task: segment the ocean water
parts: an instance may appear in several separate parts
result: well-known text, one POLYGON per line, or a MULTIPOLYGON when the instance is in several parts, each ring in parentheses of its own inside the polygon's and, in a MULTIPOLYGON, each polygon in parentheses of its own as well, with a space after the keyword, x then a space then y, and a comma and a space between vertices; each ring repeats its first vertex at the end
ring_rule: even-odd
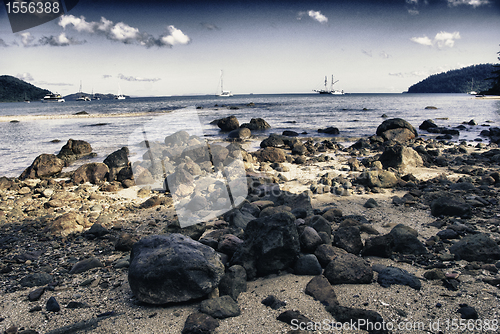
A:
MULTIPOLYGON (((212 140, 222 139, 226 135, 220 133, 218 127, 209 123, 215 119, 235 115, 241 123, 249 122, 251 118, 262 117, 271 125, 272 129, 255 135, 266 136, 270 133, 280 133, 284 130, 292 130, 300 133, 307 132, 306 137, 324 136, 316 131, 332 125, 340 129, 340 137, 349 138, 373 135, 384 118, 380 117, 384 114, 391 118, 398 117, 408 120, 416 129, 425 119, 434 119, 439 126, 453 127, 473 119, 480 125, 467 127, 454 141, 463 140, 472 142, 479 137, 479 132, 489 126, 500 126, 500 100, 477 99, 467 94, 347 94, 342 96, 303 94, 287 95, 244 95, 225 98, 210 96, 131 98, 126 100, 113 100, 82 102, 70 101, 63 103, 0 103, 0 176, 18 176, 41 153, 57 153, 69 138, 89 141, 97 155, 92 161, 102 161, 110 153, 124 146, 131 145, 142 139, 159 140, 183 127, 184 123, 188 122, 196 133, 212 140), (79 119, 72 115, 84 111, 91 115, 79 119), (439 109, 425 109, 426 106, 434 106, 439 109), (53 139, 61 140, 54 144, 53 139)), ((427 132, 418 131, 423 137, 427 132)))

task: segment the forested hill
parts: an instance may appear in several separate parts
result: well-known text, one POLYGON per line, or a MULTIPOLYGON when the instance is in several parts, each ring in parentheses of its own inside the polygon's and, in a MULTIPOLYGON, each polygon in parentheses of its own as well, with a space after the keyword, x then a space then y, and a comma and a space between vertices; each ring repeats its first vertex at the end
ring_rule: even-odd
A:
POLYGON ((492 80, 486 80, 487 78, 491 78, 494 68, 494 64, 482 64, 466 67, 461 69, 453 70, 433 75, 414 85, 408 89, 408 93, 467 93, 472 90, 477 92, 486 91, 492 86, 492 80))
POLYGON ((39 88, 35 86, 12 76, 2 75, 0 78, 0 102, 22 102, 26 98, 31 101, 40 100, 47 94, 51 92, 44 89, 39 88))

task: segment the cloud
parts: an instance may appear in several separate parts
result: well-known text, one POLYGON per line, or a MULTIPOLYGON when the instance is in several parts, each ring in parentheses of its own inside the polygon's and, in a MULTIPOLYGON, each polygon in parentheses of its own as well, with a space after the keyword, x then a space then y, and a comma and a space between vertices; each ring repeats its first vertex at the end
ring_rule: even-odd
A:
POLYGON ((52 83, 44 81, 38 81, 35 83, 39 86, 70 86, 74 86, 74 84, 66 83, 52 83))
POLYGON ((0 47, 7 47, 10 46, 6 43, 5 42, 3 39, 0 39, 0 47))
POLYGON ((475 8, 483 5, 487 5, 491 3, 490 2, 489 0, 447 0, 448 4, 448 6, 453 7, 455 7, 461 5, 469 5, 474 7, 475 8))
POLYGON ((303 11, 298 13, 297 15, 297 19, 300 20, 306 15, 315 20, 323 24, 328 22, 328 18, 319 11, 310 10, 306 12, 303 11))
POLYGON ((387 59, 391 57, 392 56, 388 54, 384 51, 381 51, 379 54, 380 57, 383 58, 387 59))
POLYGON ((30 73, 24 72, 26 73, 18 74, 16 75, 16 79, 17 78, 24 81, 34 81, 34 79, 30 73))
POLYGON ((104 74, 103 77, 105 79, 113 77, 111 76, 113 75, 104 74))
POLYGON ((133 27, 123 22, 114 23, 102 16, 100 22, 87 22, 84 16, 76 17, 72 15, 63 15, 59 21, 59 25, 64 29, 71 28, 79 32, 101 35, 110 40, 120 42, 126 44, 136 44, 150 48, 154 46, 161 47, 165 46, 169 47, 180 44, 187 44, 192 40, 180 30, 171 25, 167 27, 167 33, 163 34, 158 37, 155 37, 147 33, 141 33, 138 28, 133 27))
POLYGON ((25 32, 19 34, 21 37, 21 41, 22 45, 26 47, 29 46, 33 46, 32 43, 35 39, 31 34, 30 32, 25 32))
POLYGON ((361 52, 366 55, 370 57, 372 57, 372 51, 370 50, 371 51, 367 51, 363 49, 362 48, 361 52))
POLYGON ((161 80, 160 78, 147 78, 128 76, 124 76, 124 75, 120 73, 117 77, 120 79, 127 81, 134 81, 151 82, 155 82, 161 80))
POLYGON ((200 23, 200 25, 204 28, 208 30, 220 30, 220 28, 214 24, 206 23, 200 23))
POLYGON ((454 45, 456 40, 461 38, 460 33, 458 32, 449 33, 444 31, 440 31, 442 32, 437 33, 433 40, 426 36, 420 37, 413 37, 409 39, 414 42, 422 45, 431 46, 437 46, 438 48, 442 48, 447 47, 452 48, 454 45))
POLYGON ((388 75, 402 78, 413 77, 425 77, 430 75, 429 72, 425 71, 411 71, 413 72, 408 72, 388 73, 388 75))
POLYGON ((61 46, 65 46, 82 44, 86 42, 87 41, 78 41, 72 38, 68 38, 65 33, 62 33, 58 36, 54 36, 44 37, 40 38, 38 44, 40 45, 61 46))

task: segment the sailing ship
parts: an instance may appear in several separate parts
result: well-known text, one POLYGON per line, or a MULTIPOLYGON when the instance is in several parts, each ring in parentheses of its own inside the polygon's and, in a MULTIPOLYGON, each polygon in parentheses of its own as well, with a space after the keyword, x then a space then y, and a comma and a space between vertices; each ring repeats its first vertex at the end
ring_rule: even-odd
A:
POLYGON ((76 101, 91 101, 91 99, 82 92, 82 83, 80 80, 80 84, 79 95, 76 99, 76 101))
POLYGON ((121 88, 119 85, 118 93, 119 94, 115 96, 114 99, 121 100, 127 99, 126 98, 122 93, 121 88))
POLYGON ((42 100, 42 102, 48 103, 49 102, 65 102, 65 100, 60 94, 56 93, 49 93, 51 94, 47 94, 42 100))
POLYGON ((230 97, 234 95, 230 92, 232 91, 224 91, 223 86, 223 72, 221 69, 220 82, 220 93, 217 94, 218 96, 223 97, 230 97))
POLYGON ((26 103, 30 103, 30 101, 27 97, 27 95, 25 92, 24 102, 26 103))
POLYGON ((328 88, 328 81, 326 76, 325 75, 324 88, 322 89, 316 90, 312 90, 320 94, 340 95, 344 95, 345 94, 343 90, 334 90, 332 86, 340 80, 333 81, 333 74, 332 76, 330 88, 328 88))
POLYGON ((100 97, 96 96, 92 88, 92 100, 100 100, 100 97))
POLYGON ((471 88, 471 89, 469 93, 467 94, 473 95, 477 95, 479 94, 475 91, 474 90, 474 80, 472 77, 471 88))

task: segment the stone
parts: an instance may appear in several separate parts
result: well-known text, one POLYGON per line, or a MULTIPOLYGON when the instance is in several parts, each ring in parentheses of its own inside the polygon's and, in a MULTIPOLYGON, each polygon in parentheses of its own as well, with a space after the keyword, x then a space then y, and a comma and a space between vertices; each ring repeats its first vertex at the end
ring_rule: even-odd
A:
POLYGON ((392 167, 398 169, 403 169, 418 167, 423 167, 423 161, 420 155, 414 150, 412 148, 401 145, 387 146, 379 159, 385 169, 392 167))
POLYGON ((200 311, 213 317, 214 318, 222 319, 230 317, 234 317, 240 315, 241 311, 237 303, 229 296, 225 295, 220 297, 208 299, 201 302, 200 307, 200 311))
POLYGON ((366 260, 349 253, 347 254, 341 254, 334 258, 326 267, 324 273, 325 276, 331 284, 366 284, 370 283, 373 277, 373 270, 366 260))
POLYGON ((274 163, 276 162, 278 163, 287 161, 286 160, 285 153, 282 149, 273 147, 267 147, 265 148, 257 151, 252 154, 261 162, 270 162, 274 163))
POLYGON ((284 130, 282 133, 283 136, 294 137, 296 137, 300 134, 294 131, 288 130, 284 130))
POLYGON ((260 131, 270 129, 271 127, 264 119, 260 118, 252 118, 250 122, 251 123, 244 123, 239 127, 243 128, 247 128, 253 131, 255 130, 260 131))
POLYGON ((183 145, 187 143, 190 137, 189 133, 188 132, 184 130, 180 130, 170 135, 165 137, 164 142, 167 146, 172 146, 176 145, 178 146, 183 145))
POLYGON ((218 244, 218 248, 217 250, 222 253, 232 256, 238 249, 243 244, 243 240, 232 234, 227 234, 222 237, 222 239, 218 244))
POLYGON ((387 288, 393 284, 402 285, 406 285, 416 290, 420 290, 421 286, 421 283, 419 279, 405 270, 399 268, 393 267, 386 267, 378 271, 378 275, 377 282, 383 287, 387 288))
POLYGON ((436 128, 438 127, 432 119, 428 119, 428 120, 423 121, 421 125, 420 124, 419 129, 424 130, 428 130, 430 128, 436 128))
POLYGON ((394 246, 393 251, 403 254, 407 254, 420 255, 427 254, 428 252, 424 245, 418 240, 416 231, 402 224, 398 224, 392 229, 390 233, 393 237, 394 242, 394 246))
POLYGON ((244 267, 247 273, 248 280, 251 280, 258 276, 264 276, 276 273, 289 267, 294 264, 298 256, 300 249, 300 245, 298 233, 295 224, 295 217, 290 213, 279 213, 274 215, 260 218, 250 221, 246 227, 244 233, 244 244, 235 252, 230 264, 238 264, 244 267))
POLYGON ((252 133, 251 134, 251 130, 247 128, 239 128, 229 132, 228 137, 229 138, 234 139, 238 139, 240 140, 250 138, 252 133))
POLYGON ((314 254, 307 254, 298 258, 294 266, 294 275, 320 275, 322 272, 322 268, 317 258, 314 254))
POLYGON ((45 291, 45 288, 43 287, 39 288, 38 288, 30 292, 28 296, 28 300, 31 302, 38 301, 41 297, 45 291))
POLYGON ((321 302, 323 305, 328 306, 338 305, 338 302, 336 294, 333 288, 326 277, 322 275, 318 275, 310 280, 305 289, 305 293, 313 297, 317 300, 321 302))
POLYGON ((431 214, 436 217, 441 215, 450 216, 465 216, 470 215, 471 211, 470 205, 466 203, 463 199, 456 197, 455 198, 449 197, 440 197, 433 200, 430 205, 431 209, 431 214))
POLYGON ((315 229, 309 226, 306 226, 303 231, 300 235, 300 241, 301 247, 304 252, 311 253, 315 251, 316 247, 323 243, 321 238, 315 229))
POLYGON ((417 132, 411 124, 404 120, 400 118, 386 119, 381 125, 379 125, 376 131, 376 135, 382 137, 386 140, 394 140, 399 142, 403 142, 407 140, 412 139, 418 136, 417 132))
POLYGON ((390 234, 385 234, 387 235, 378 236, 365 240, 365 245, 361 252, 362 256, 376 256, 386 258, 390 258, 392 254, 394 246, 394 237, 390 234))
POLYGON ((202 313, 197 312, 190 314, 187 318, 182 331, 182 334, 209 334, 213 332, 219 325, 218 321, 209 315, 202 313))
POLYGON ((30 274, 24 277, 20 280, 20 285, 23 287, 32 287, 45 285, 50 283, 53 281, 53 277, 50 274, 43 272, 39 273, 30 274))
POLYGON ((59 158, 63 160, 68 162, 72 161, 89 154, 92 153, 91 145, 87 142, 81 140, 77 140, 69 139, 65 145, 61 149, 57 156, 59 158))
POLYGON ((362 242, 359 228, 352 226, 348 226, 344 227, 340 227, 334 234, 333 245, 343 249, 350 253, 357 255, 363 248, 363 242, 362 242))
POLYGON ((336 257, 341 254, 346 254, 348 253, 344 250, 340 248, 336 247, 334 247, 330 244, 321 244, 316 248, 315 253, 314 253, 320 263, 323 267, 325 267, 336 257))
POLYGON ((229 155, 229 150, 225 147, 220 145, 212 144, 211 144, 209 148, 210 153, 211 157, 211 160, 214 166, 217 166, 219 163, 223 163, 229 155))
POLYGON ((109 169, 107 165, 103 163, 89 163, 81 166, 74 172, 72 176, 72 180, 75 184, 79 184, 89 182, 93 184, 98 184, 105 181, 108 173, 109 169))
POLYGON ((20 177, 21 180, 37 178, 45 178, 53 176, 61 172, 65 165, 64 161, 59 158, 53 154, 41 154, 34 160, 31 166, 24 170, 20 177))
POLYGON ((336 218, 341 217, 342 217, 343 214, 341 210, 339 209, 333 208, 328 210, 321 216, 330 222, 335 221, 336 218))
POLYGON ((218 287, 220 296, 228 295, 236 301, 240 293, 247 291, 247 277, 245 269, 239 265, 234 265, 229 267, 224 275, 221 279, 218 287))
POLYGON ((320 133, 324 133, 334 135, 338 135, 340 132, 338 128, 334 127, 329 127, 322 129, 318 129, 319 134, 320 133))
POLYGON ((91 227, 91 223, 87 219, 80 215, 74 212, 69 212, 57 217, 56 219, 49 223, 50 232, 54 235, 65 237, 72 233, 78 233, 82 232, 86 229, 91 227))
POLYGON ((261 149, 262 148, 271 147, 281 147, 285 145, 282 136, 277 135, 275 134, 271 134, 268 138, 264 139, 260 144, 261 149))
POLYGON ((46 304, 46 310, 49 312, 56 312, 60 311, 60 306, 56 299, 53 296, 49 298, 46 304))
POLYGON ((124 252, 131 251, 133 246, 140 239, 136 236, 128 233, 124 233, 119 236, 119 237, 115 245, 115 250, 124 252))
POLYGON ((480 234, 470 235, 465 237, 451 246, 449 250, 454 255, 459 258, 467 261, 490 262, 500 259, 500 249, 499 245, 485 234, 481 233, 480 234))
POLYGON ((379 188, 391 188, 395 186, 398 182, 398 180, 394 173, 389 171, 381 170, 373 170, 371 171, 366 171, 361 174, 358 178, 358 182, 372 188, 378 187, 379 188))
POLYGON ((230 117, 223 118, 218 121, 217 126, 224 132, 228 132, 239 128, 239 123, 236 117, 234 116, 228 116, 230 117))
POLYGON ((69 273, 72 274, 77 274, 99 267, 104 267, 104 265, 97 258, 93 257, 87 259, 85 259, 78 262, 73 266, 69 273))
POLYGON ((371 198, 369 198, 365 203, 363 206, 366 208, 374 208, 379 206, 375 199, 371 198))
POLYGON ((203 297, 209 294, 217 287, 224 272, 224 267, 218 254, 211 248, 180 234, 175 233, 168 235, 154 235, 142 239, 134 245, 131 254, 128 278, 131 289, 135 296, 142 302, 153 304, 161 304, 186 301, 203 297))
POLYGON ((107 168, 117 168, 124 167, 128 166, 128 152, 129 154, 128 148, 124 147, 122 147, 122 148, 116 151, 115 151, 106 157, 103 162, 109 167, 107 168))
POLYGON ((466 304, 460 304, 460 309, 456 312, 460 314, 462 319, 479 319, 478 314, 474 307, 472 307, 466 304))
POLYGON ((278 299, 273 295, 270 295, 260 302, 264 305, 271 308, 271 309, 276 310, 282 307, 286 306, 286 302, 278 299))
POLYGON ((277 320, 284 322, 290 325, 297 324, 304 324, 301 326, 306 326, 307 323, 312 323, 312 321, 308 318, 303 315, 298 311, 294 310, 288 310, 278 315, 277 320))
POLYGON ((425 272, 423 276, 427 279, 430 280, 441 280, 445 278, 445 276, 444 272, 440 269, 434 268, 436 269, 432 269, 425 272))

